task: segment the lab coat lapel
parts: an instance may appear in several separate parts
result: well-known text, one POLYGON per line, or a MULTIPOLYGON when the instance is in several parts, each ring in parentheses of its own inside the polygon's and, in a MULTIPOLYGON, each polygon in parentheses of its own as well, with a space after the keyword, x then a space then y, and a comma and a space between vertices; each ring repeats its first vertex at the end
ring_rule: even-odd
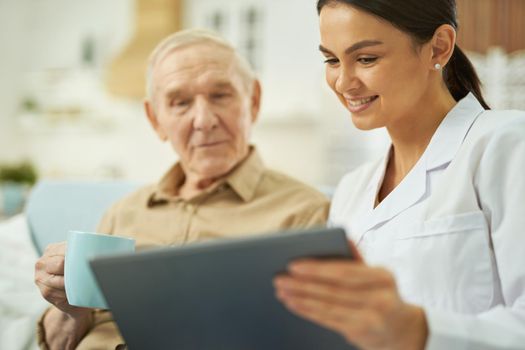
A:
POLYGON ((468 133, 477 117, 485 110, 477 100, 474 95, 470 93, 455 106, 449 113, 436 131, 426 151, 426 167, 428 172, 451 162, 459 150, 468 133))
POLYGON ((355 217, 352 229, 352 238, 358 243, 369 228, 375 221, 375 211, 374 209, 376 197, 383 180, 390 152, 391 146, 378 167, 372 176, 363 196, 363 206, 361 206, 360 211, 355 217))
POLYGON ((359 218, 356 224, 357 232, 359 232, 358 238, 361 239, 366 232, 377 227, 393 218, 419 201, 424 195, 426 191, 426 172, 425 161, 420 160, 398 186, 375 208, 374 207, 376 197, 383 180, 386 167, 386 162, 379 172, 379 176, 376 174, 373 179, 373 186, 369 186, 366 197, 367 210, 359 218))
POLYGON ((484 110, 473 95, 469 94, 454 107, 439 126, 422 156, 413 168, 396 188, 375 208, 374 207, 376 197, 383 180, 389 153, 385 157, 382 167, 378 168, 367 189, 364 209, 356 221, 355 227, 360 241, 366 232, 377 227, 390 220, 428 196, 429 188, 428 173, 435 169, 448 165, 457 153, 467 134, 475 120, 484 110))

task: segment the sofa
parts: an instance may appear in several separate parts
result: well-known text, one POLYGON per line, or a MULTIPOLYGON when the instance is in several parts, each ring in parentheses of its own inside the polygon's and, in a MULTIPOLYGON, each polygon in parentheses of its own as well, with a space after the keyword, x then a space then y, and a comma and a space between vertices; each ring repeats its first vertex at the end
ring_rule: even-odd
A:
POLYGON ((24 212, 0 223, 0 349, 18 350, 37 349, 35 334, 35 326, 38 319, 48 305, 41 296, 34 282, 34 264, 49 243, 65 241, 68 230, 94 231, 104 212, 113 202, 136 189, 140 184, 125 182, 92 182, 70 181, 42 181, 33 188, 29 196, 24 212))

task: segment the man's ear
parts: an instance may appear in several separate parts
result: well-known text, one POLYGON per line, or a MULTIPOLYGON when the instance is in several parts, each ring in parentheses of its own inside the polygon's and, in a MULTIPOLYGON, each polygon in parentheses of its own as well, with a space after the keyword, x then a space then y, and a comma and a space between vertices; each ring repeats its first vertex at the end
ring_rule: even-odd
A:
POLYGON ((159 122, 158 121, 157 115, 153 107, 152 102, 148 100, 144 100, 144 107, 146 115, 150 124, 158 136, 163 142, 167 140, 167 136, 164 131, 160 126, 159 122))
POLYGON ((254 80, 252 90, 251 103, 251 107, 250 111, 251 111, 252 122, 256 121, 260 110, 261 98, 262 93, 261 88, 260 82, 258 80, 254 80))
POLYGON ((445 24, 437 28, 431 41, 432 55, 431 69, 435 69, 435 65, 438 64, 443 67, 448 63, 454 51, 456 40, 456 31, 451 25, 445 24))

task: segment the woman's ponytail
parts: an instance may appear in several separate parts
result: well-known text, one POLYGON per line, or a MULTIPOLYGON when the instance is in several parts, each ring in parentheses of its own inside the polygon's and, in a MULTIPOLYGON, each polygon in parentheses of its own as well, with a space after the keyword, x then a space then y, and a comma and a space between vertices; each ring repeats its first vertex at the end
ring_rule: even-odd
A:
POLYGON ((489 105, 487 104, 482 95, 481 88, 481 82, 471 62, 457 45, 455 45, 453 53, 449 61, 444 70, 444 79, 450 92, 456 101, 458 101, 464 97, 471 91, 477 99, 485 109, 490 109, 489 105))

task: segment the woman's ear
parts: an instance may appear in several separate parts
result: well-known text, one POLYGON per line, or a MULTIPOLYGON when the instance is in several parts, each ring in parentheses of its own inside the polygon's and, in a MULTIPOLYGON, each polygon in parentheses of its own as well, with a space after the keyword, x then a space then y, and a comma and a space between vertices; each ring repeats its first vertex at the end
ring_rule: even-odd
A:
POLYGON ((151 101, 145 99, 144 104, 144 110, 150 124, 159 137, 163 142, 167 140, 167 136, 164 131, 160 125, 159 120, 158 122, 157 114, 154 109, 151 101))
POLYGON ((454 51, 456 40, 456 31, 451 25, 445 24, 437 28, 431 41, 432 55, 432 69, 440 69, 446 65, 449 61, 454 51))

